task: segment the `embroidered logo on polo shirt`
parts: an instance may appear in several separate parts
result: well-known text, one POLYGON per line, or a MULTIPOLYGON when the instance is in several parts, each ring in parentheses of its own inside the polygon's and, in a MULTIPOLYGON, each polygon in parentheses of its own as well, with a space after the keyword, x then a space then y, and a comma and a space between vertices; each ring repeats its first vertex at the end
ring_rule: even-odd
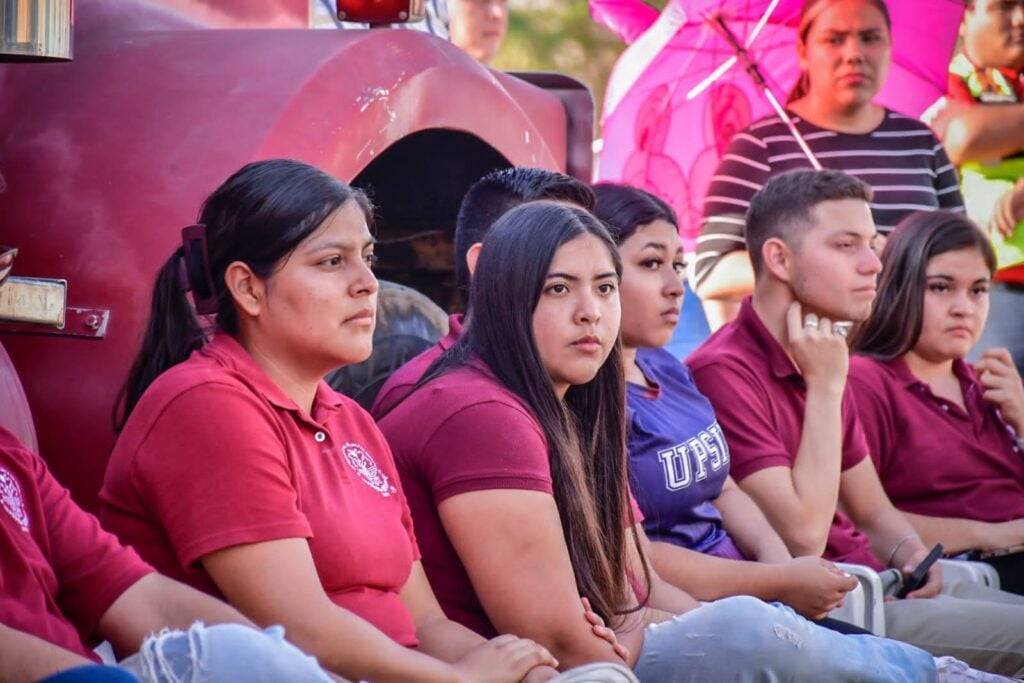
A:
POLYGON ((0 468, 0 503, 11 517, 17 522, 23 531, 29 531, 29 522, 20 487, 17 480, 7 470, 0 468))
POLYGON ((385 497, 395 494, 397 489, 390 483, 386 474, 382 472, 375 461, 366 449, 359 444, 349 442, 342 445, 341 449, 347 463, 365 484, 385 497))

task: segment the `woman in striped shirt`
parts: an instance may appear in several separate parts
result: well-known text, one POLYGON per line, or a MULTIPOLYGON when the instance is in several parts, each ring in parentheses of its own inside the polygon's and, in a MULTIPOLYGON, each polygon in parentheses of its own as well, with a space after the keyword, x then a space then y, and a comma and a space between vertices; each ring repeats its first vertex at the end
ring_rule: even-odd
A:
MULTIPOLYGON (((904 215, 913 211, 941 208, 964 210, 956 173, 938 139, 926 125, 872 102, 884 81, 891 57, 890 19, 884 0, 808 0, 801 11, 797 51, 803 73, 788 103, 788 111, 796 127, 824 168, 842 170, 867 182, 873 189, 872 213, 880 234, 886 235, 904 215)), ((696 260, 695 289, 704 302, 712 330, 735 316, 741 298, 753 290, 753 275, 744 240, 744 217, 752 197, 771 176, 793 169, 812 167, 783 119, 774 114, 752 124, 734 137, 710 183, 704 206, 704 217, 696 260)))

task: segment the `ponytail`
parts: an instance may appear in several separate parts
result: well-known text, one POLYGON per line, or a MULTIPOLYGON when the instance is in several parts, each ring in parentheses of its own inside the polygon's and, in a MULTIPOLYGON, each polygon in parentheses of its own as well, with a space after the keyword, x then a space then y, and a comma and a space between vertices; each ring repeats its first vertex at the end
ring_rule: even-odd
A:
POLYGON ((119 393, 114 407, 114 427, 116 432, 120 432, 146 388, 163 372, 188 358, 191 353, 201 347, 205 340, 205 333, 188 299, 181 277, 184 248, 180 246, 159 270, 154 286, 148 322, 141 347, 135 358, 127 379, 119 393))
POLYGON ((182 244, 158 272, 153 293, 150 314, 141 347, 115 403, 113 419, 115 431, 120 432, 147 387, 163 372, 187 359, 192 352, 202 347, 214 326, 233 337, 238 332, 239 322, 236 306, 225 284, 225 271, 235 261, 246 264, 258 278, 268 279, 301 242, 317 231, 325 219, 347 201, 355 201, 372 228, 372 209, 365 195, 322 170, 301 162, 287 159, 271 159, 245 164, 207 197, 200 211, 199 222, 181 230, 182 244))

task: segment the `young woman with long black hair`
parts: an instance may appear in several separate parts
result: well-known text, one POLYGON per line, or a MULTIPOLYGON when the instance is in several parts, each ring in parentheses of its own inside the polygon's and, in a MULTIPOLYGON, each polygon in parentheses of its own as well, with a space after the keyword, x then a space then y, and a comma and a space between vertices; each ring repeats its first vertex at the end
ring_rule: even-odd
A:
POLYGON ((170 256, 158 275, 147 333, 126 385, 122 427, 107 470, 101 497, 103 523, 164 573, 225 599, 258 624, 283 623, 290 639, 332 671, 359 681, 494 681, 545 680, 555 675, 552 656, 534 643, 509 636, 487 641, 444 616, 423 573, 409 513, 388 447, 370 417, 356 404, 331 390, 321 378, 332 369, 364 360, 370 353, 377 294, 369 206, 363 194, 314 167, 286 159, 251 163, 234 174, 204 201, 199 226, 184 230, 185 244, 170 256), (193 311, 185 290, 191 288, 198 313, 217 315, 202 322, 193 311))
POLYGON ((618 291, 622 269, 614 243, 601 223, 582 209, 536 201, 509 211, 487 233, 475 268, 471 297, 473 320, 457 343, 429 367, 414 390, 379 420, 391 444, 417 526, 426 571, 447 614, 484 635, 519 632, 548 647, 563 664, 617 660, 610 646, 591 637, 579 617, 579 594, 585 595, 630 650, 626 657, 640 681, 775 680, 935 680, 933 657, 915 648, 869 636, 846 636, 819 628, 788 610, 747 597, 730 598, 701 607, 687 594, 662 581, 645 560, 645 539, 631 506, 626 475, 624 382, 618 333, 621 314, 618 291))

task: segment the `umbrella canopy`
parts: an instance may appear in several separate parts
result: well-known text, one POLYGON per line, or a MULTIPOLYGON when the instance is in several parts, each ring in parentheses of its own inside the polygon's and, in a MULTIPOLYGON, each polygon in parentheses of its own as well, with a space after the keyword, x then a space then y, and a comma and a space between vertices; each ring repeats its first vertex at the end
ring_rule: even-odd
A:
MULTIPOLYGON (((668 201, 679 214, 681 236, 687 249, 692 249, 699 229, 704 195, 722 154, 734 134, 753 121, 772 112, 768 98, 753 81, 714 19, 718 17, 762 74, 768 88, 782 101, 800 76, 796 52, 798 16, 804 0, 671 0, 657 20, 624 51, 610 77, 602 118, 602 143, 596 179, 622 182, 646 189, 668 201)), ((890 3, 893 51, 891 68, 876 101, 903 114, 918 116, 946 91, 947 73, 963 8, 963 0, 929 0, 926 12, 922 3, 898 0, 890 3)), ((608 7, 594 14, 598 19, 613 16, 620 26, 628 23, 629 0, 616 0, 613 13, 608 7)), ((590 0, 600 5, 608 0, 590 0)))

